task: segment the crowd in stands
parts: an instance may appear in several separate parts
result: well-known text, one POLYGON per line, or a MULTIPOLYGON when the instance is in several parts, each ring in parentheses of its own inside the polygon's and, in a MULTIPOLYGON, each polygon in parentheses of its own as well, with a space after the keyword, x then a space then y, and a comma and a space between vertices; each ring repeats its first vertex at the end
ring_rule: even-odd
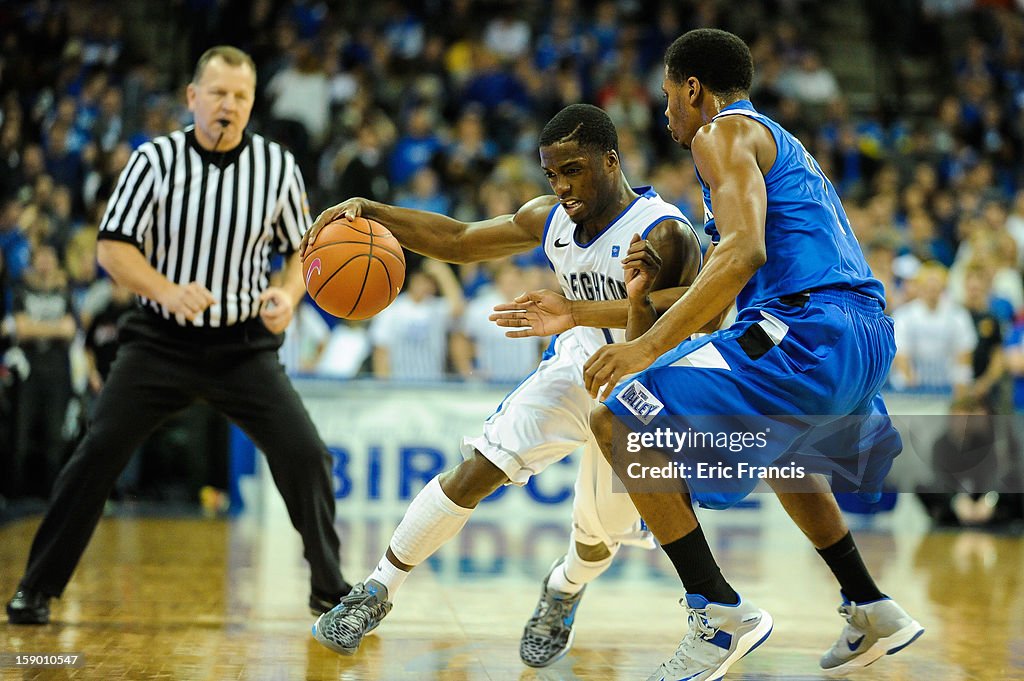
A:
MULTIPOLYGON (((119 315, 131 301, 95 264, 96 230, 117 177, 138 145, 191 122, 182 93, 198 54, 215 43, 232 43, 252 53, 258 68, 258 99, 251 126, 291 147, 304 171, 312 212, 354 195, 474 220, 507 213, 549 189, 537 162, 536 139, 545 121, 566 104, 586 100, 605 108, 617 125, 624 171, 635 186, 651 184, 699 225, 704 211, 690 159, 666 134, 661 87, 663 50, 689 28, 712 26, 734 31, 750 42, 758 71, 751 96, 756 106, 797 134, 835 184, 875 274, 884 281, 900 344, 891 382, 896 389, 932 389, 977 398, 994 410, 1024 407, 1024 12, 1011 1, 864 3, 878 51, 897 62, 902 54, 929 54, 937 70, 933 108, 925 115, 904 114, 898 92, 878 92, 877 108, 854 111, 826 61, 824 2, 785 0, 732 3, 716 0, 437 0, 339 4, 316 0, 178 0, 165 30, 179 51, 162 55, 103 0, 28 0, 0 4, 0 444, 16 487, 27 451, 46 452, 46 477, 52 478, 91 396, 101 387, 119 315), (997 395, 1019 375, 1015 399, 997 395)), ((507 339, 485 319, 488 308, 522 290, 559 287, 538 251, 506 261, 453 268, 409 254, 407 289, 391 307, 369 323, 341 323, 308 304, 298 312, 281 357, 292 371, 337 376, 513 381, 533 367, 544 343, 507 339)))

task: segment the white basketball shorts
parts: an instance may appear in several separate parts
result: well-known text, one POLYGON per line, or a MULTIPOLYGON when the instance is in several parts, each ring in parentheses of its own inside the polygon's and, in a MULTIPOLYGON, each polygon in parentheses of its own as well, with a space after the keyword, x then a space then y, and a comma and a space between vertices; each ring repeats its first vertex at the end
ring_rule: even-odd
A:
POLYGON ((512 484, 523 485, 534 475, 580 448, 581 454, 573 505, 573 539, 588 546, 603 543, 611 548, 622 543, 654 548, 653 536, 641 524, 639 515, 627 493, 612 491, 613 473, 594 439, 589 427, 589 414, 598 403, 590 397, 584 387, 582 368, 588 356, 570 331, 556 338, 553 355, 546 355, 536 370, 506 396, 496 411, 484 424, 482 436, 463 438, 461 448, 464 457, 470 457, 475 449, 504 472, 512 484))

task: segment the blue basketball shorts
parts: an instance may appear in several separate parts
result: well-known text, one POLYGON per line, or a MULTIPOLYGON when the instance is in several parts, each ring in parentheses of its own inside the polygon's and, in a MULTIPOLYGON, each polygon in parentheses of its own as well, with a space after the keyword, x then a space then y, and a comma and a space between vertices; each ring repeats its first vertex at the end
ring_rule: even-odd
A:
POLYGON ((878 494, 885 476, 903 446, 878 393, 886 379, 895 351, 893 324, 876 299, 850 291, 827 289, 790 296, 742 311, 732 326, 700 338, 686 341, 656 360, 648 369, 622 381, 604 404, 617 416, 622 428, 616 428, 616 436, 668 429, 678 434, 671 455, 690 472, 685 481, 692 498, 706 508, 728 508, 747 496, 761 480, 757 475, 703 476, 694 474, 697 470, 750 471, 786 465, 829 476, 836 491, 857 491, 869 498, 878 494))

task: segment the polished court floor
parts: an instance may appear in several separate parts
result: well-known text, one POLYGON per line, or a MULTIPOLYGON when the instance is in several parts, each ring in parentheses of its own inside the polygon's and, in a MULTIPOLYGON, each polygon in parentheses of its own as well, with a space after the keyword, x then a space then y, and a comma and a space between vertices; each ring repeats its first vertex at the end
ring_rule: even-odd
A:
MULTIPOLYGON (((678 587, 661 553, 625 548, 613 569, 590 587, 578 612, 576 645, 568 657, 544 671, 525 668, 517 658, 518 639, 550 561, 562 551, 567 534, 561 516, 488 513, 481 511, 462 535, 409 578, 387 620, 356 656, 342 657, 319 646, 310 636, 311 617, 305 607, 308 574, 295 533, 275 514, 254 512, 233 520, 105 517, 63 598, 55 602, 51 624, 41 627, 0 626, 0 653, 80 653, 85 665, 72 669, 0 669, 2 679, 337 680, 431 679, 455 681, 644 679, 674 648, 685 628, 678 587)), ((973 532, 931 533, 906 499, 894 515, 857 534, 865 558, 883 586, 928 628, 924 637, 897 656, 885 658, 852 678, 882 681, 1024 680, 1024 539, 973 532)), ((826 678, 817 670, 817 658, 841 631, 836 589, 825 566, 767 497, 761 509, 708 514, 705 521, 713 547, 736 588, 775 616, 775 632, 763 647, 734 667, 727 680, 792 681, 826 678)), ((346 577, 358 581, 380 554, 402 509, 368 513, 344 507, 340 516, 346 577)), ((0 525, 0 587, 5 599, 15 587, 38 517, 0 525)))

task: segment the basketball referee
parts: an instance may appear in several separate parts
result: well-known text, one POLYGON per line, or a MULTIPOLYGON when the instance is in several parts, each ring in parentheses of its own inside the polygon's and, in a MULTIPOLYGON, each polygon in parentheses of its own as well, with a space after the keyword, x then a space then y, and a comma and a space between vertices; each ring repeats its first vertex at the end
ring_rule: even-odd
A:
POLYGON ((33 541, 25 573, 7 609, 11 624, 47 623, 50 599, 61 595, 98 522, 108 494, 133 451, 163 419, 198 400, 204 400, 238 424, 266 454, 272 476, 285 501, 293 525, 300 532, 311 571, 310 610, 327 611, 350 589, 340 572, 329 455, 275 354, 304 290, 297 247, 310 222, 302 177, 292 154, 259 135, 246 132, 255 93, 255 64, 249 55, 233 47, 219 45, 202 54, 186 94, 195 125, 141 145, 123 171, 99 229, 98 260, 114 279, 137 293, 142 308, 130 314, 121 329, 121 346, 85 437, 58 477, 48 510, 33 541), (282 287, 269 286, 270 259, 277 252, 287 256, 282 287))

